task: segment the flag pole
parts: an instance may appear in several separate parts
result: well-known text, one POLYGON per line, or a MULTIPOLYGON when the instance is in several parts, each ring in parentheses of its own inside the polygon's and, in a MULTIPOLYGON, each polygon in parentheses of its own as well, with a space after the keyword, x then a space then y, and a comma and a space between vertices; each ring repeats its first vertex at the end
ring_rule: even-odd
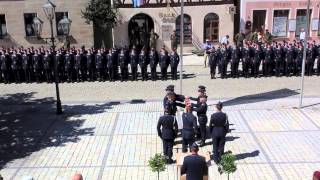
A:
POLYGON ((305 69, 306 58, 307 46, 307 41, 309 37, 310 25, 310 17, 309 19, 310 13, 310 0, 308 0, 307 9, 307 15, 306 13, 307 18, 307 22, 306 35, 303 44, 304 49, 303 50, 303 60, 302 64, 301 79, 301 90, 300 95, 299 108, 301 109, 303 105, 304 86, 305 69))
POLYGON ((180 0, 181 2, 181 6, 180 11, 181 9, 180 16, 180 94, 183 94, 182 85, 183 85, 182 81, 183 77, 183 48, 184 32, 184 11, 183 13, 184 9, 184 0, 180 0))

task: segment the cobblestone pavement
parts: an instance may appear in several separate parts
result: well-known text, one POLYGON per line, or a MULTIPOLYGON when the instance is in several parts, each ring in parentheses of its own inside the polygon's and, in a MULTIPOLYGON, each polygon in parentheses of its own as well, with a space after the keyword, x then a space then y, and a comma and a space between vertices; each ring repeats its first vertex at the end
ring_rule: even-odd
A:
MULTIPOLYGON (((34 94, 21 93, 2 98, 0 123, 11 122, 5 125, 12 127, 0 136, 8 138, 0 140, 1 147, 0 174, 6 179, 20 179, 25 176, 31 176, 38 180, 47 179, 68 180, 76 172, 81 172, 86 179, 121 180, 135 179, 144 180, 156 179, 156 173, 151 172, 147 164, 149 158, 156 153, 161 152, 161 140, 157 137, 156 124, 161 112, 161 101, 129 101, 102 103, 70 103, 64 104, 64 113, 61 117, 54 114, 54 102, 52 98, 32 100, 34 94), (17 106, 16 102, 26 102, 17 106)), ((320 167, 320 153, 319 149, 320 139, 320 97, 306 98, 304 102, 306 108, 300 109, 294 108, 299 101, 292 93, 293 97, 276 96, 272 99, 244 97, 246 98, 223 99, 226 105, 225 110, 228 114, 232 131, 228 136, 225 151, 231 150, 236 156, 238 170, 231 175, 231 179, 255 180, 260 179, 310 179, 312 172, 320 167)), ((165 172, 160 172, 160 178, 164 180, 176 180, 177 165, 168 165, 165 172)), ((209 179, 226 179, 226 174, 220 175, 217 170, 217 166, 213 162, 209 169, 209 179)), ((209 138, 205 147, 201 148, 202 152, 212 151, 209 138)), ((181 127, 181 112, 178 112, 179 127, 181 127)), ((210 100, 207 104, 214 104, 218 100, 210 100)), ((178 137, 176 147, 181 147, 178 137)), ((212 106, 207 114, 210 115, 213 111, 212 106)))

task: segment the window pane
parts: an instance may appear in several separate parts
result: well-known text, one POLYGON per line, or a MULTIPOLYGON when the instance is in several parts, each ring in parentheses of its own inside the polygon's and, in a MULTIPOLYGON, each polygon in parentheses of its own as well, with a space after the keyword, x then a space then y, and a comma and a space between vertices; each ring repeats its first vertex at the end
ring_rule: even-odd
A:
POLYGON ((0 37, 3 36, 5 36, 7 33, 6 24, 5 15, 1 15, 0 13, 0 37))
POLYGON ((24 14, 25 28, 26 36, 35 36, 35 29, 34 31, 32 24, 33 26, 33 18, 38 16, 37 15, 36 13, 26 13, 24 14))
MULTIPOLYGON (((296 36, 298 37, 302 28, 306 31, 307 31, 307 10, 305 9, 299 9, 297 10, 296 25, 296 36)), ((310 8, 309 21, 310 23, 311 13, 312 15, 312 10, 310 8)))
POLYGON ((60 35, 64 35, 63 30, 60 26, 59 28, 59 21, 63 19, 63 18, 65 15, 68 19, 68 12, 57 12, 55 13, 56 21, 56 27, 57 35, 60 36, 60 35))
POLYGON ((204 40, 203 38, 204 43, 208 38, 210 41, 217 42, 219 41, 219 16, 217 14, 213 13, 210 13, 206 15, 204 19, 204 40))
MULTIPOLYGON (((184 17, 184 28, 183 26, 184 32, 184 44, 192 44, 192 29, 191 18, 190 16, 185 14, 184 17)), ((181 31, 180 23, 180 19, 181 19, 179 15, 176 20, 176 26, 177 40, 179 44, 180 42, 180 29, 181 31)))
POLYGON ((273 35, 279 37, 283 37, 287 36, 288 24, 289 10, 276 10, 274 11, 273 26, 273 35))

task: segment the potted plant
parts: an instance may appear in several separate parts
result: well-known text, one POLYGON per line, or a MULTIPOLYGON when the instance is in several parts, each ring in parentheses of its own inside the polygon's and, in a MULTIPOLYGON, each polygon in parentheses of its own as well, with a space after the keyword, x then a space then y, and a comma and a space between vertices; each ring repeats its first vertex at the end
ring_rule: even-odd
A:
POLYGON ((219 174, 225 173, 227 174, 228 180, 229 180, 229 176, 230 174, 235 172, 237 169, 235 162, 236 160, 236 156, 231 153, 233 152, 229 151, 222 155, 218 170, 221 173, 219 174))
POLYGON ((159 180, 159 176, 160 172, 165 171, 166 167, 165 168, 166 164, 165 157, 161 154, 157 154, 159 153, 155 154, 153 157, 152 156, 148 162, 148 166, 151 168, 152 172, 157 172, 158 178, 158 180, 159 180))

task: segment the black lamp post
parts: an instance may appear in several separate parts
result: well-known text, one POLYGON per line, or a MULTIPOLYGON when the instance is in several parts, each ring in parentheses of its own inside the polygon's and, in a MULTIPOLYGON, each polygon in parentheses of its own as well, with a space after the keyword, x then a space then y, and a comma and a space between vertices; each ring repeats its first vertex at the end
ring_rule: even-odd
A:
MULTIPOLYGON (((55 78, 56 96, 57 100, 56 105, 56 113, 59 114, 57 115, 62 114, 62 109, 60 97, 59 86, 59 79, 57 71, 57 64, 58 64, 55 54, 55 38, 53 32, 53 21, 55 14, 55 8, 56 6, 49 0, 48 0, 46 4, 44 6, 43 4, 43 9, 46 16, 50 23, 51 32, 51 36, 49 39, 51 43, 51 46, 54 59, 54 72, 55 78)), ((69 26, 68 27, 69 29, 69 26)))

